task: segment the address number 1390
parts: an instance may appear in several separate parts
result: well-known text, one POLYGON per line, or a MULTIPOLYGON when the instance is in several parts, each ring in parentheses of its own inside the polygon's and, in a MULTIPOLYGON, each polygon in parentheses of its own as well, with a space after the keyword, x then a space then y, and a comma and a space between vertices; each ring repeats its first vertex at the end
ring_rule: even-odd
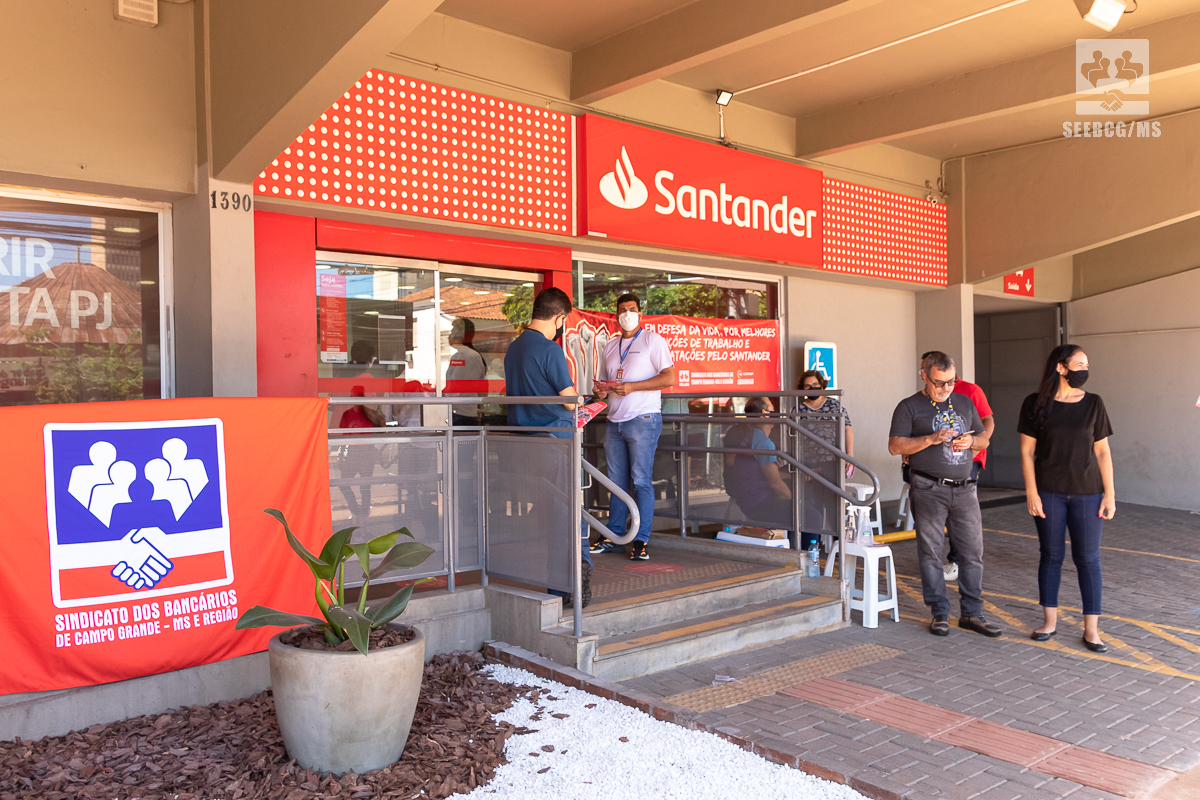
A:
POLYGON ((227 191, 214 191, 210 193, 212 209, 243 211, 251 211, 251 196, 248 194, 231 193, 227 191))

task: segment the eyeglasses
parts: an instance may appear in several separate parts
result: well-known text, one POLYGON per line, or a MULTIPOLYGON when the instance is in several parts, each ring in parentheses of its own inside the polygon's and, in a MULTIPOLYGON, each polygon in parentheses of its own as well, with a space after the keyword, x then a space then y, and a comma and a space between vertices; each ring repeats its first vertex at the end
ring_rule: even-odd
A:
POLYGON ((934 388, 941 390, 947 388, 953 388, 959 381, 958 377, 945 381, 938 381, 931 378, 927 379, 933 384, 934 388))

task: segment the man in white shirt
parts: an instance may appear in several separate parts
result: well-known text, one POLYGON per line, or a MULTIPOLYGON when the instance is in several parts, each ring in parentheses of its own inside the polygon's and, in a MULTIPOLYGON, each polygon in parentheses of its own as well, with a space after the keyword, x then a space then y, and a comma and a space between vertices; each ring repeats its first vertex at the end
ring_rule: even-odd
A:
MULTIPOLYGON (((479 395, 485 393, 472 386, 469 390, 457 383, 463 381, 479 381, 485 379, 486 367, 482 355, 471 346, 475 331, 473 320, 463 317, 458 317, 453 320, 447 343, 454 347, 445 371, 446 383, 445 394, 456 394, 479 395)), ((454 425, 480 425, 480 406, 473 404, 453 406, 452 421, 454 425)))
MULTIPOLYGON (((627 292, 617 299, 617 314, 622 336, 608 340, 601 357, 597 379, 616 384, 595 392, 595 396, 609 401, 604 445, 608 475, 618 485, 626 489, 636 502, 640 516, 639 530, 629 549, 630 559, 638 561, 649 560, 647 548, 654 511, 652 476, 655 453, 662 426, 661 390, 675 385, 676 373, 667 343, 661 335, 643 328, 639 297, 627 292)), ((616 534, 625 534, 629 511, 624 502, 613 496, 610 500, 609 529, 616 534)), ((620 552, 623 548, 605 539, 590 548, 592 553, 620 552)))

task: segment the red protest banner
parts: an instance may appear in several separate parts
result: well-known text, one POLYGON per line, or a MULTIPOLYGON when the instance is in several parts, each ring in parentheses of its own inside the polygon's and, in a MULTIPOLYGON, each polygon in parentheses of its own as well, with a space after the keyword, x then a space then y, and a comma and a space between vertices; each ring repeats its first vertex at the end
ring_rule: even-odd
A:
MULTIPOLYGON (((780 326, 778 320, 723 320, 664 315, 645 315, 644 327, 664 337, 672 354, 677 376, 677 386, 667 392, 695 393, 712 391, 719 395, 748 394, 757 391, 777 391, 780 387, 780 326)), ((591 393, 601 355, 609 339, 620 334, 615 314, 575 309, 569 315, 564 334, 564 346, 578 389, 584 393, 591 393)))
POLYGON ((105 683, 191 667, 264 650, 274 629, 234 631, 239 612, 258 603, 304 614, 317 611, 305 566, 290 550, 278 523, 261 510, 280 508, 303 543, 315 552, 331 531, 325 398, 207 398, 0 408, 0 423, 7 432, 0 446, 0 516, 7 521, 6 558, 0 561, 0 581, 10 589, 8 601, 0 607, 7 657, 0 662, 0 693, 39 691, 105 683))

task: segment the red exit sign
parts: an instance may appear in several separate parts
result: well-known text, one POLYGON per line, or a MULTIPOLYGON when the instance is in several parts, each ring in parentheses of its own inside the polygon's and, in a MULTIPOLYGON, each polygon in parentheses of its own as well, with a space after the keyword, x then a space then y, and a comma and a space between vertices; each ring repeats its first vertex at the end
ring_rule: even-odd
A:
POLYGON ((1004 293, 1034 297, 1034 273, 1032 269, 1026 269, 1017 271, 1004 277, 1003 282, 1003 289, 1004 293))

